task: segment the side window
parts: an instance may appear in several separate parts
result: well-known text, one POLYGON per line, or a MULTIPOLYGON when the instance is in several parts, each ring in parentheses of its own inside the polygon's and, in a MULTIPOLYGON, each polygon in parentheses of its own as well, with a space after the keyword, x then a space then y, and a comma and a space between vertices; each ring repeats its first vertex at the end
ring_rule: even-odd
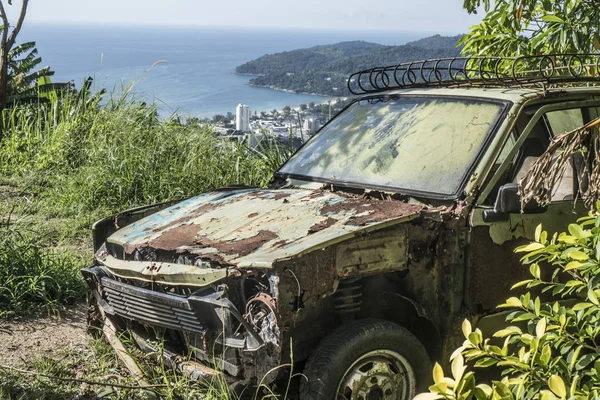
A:
POLYGON ((516 142, 516 137, 515 133, 512 133, 505 144, 503 149, 497 159, 495 163, 496 167, 495 170, 498 167, 505 161, 509 154, 512 149, 513 149, 516 142))
MULTIPOLYGON (((589 113, 593 110, 579 109, 572 109, 548 112, 538 121, 521 146, 508 171, 505 171, 498 185, 488 198, 486 204, 493 204, 499 186, 506 183, 518 183, 531 169, 536 161, 547 149, 553 137, 580 127, 589 119, 589 113)), ((565 201, 573 201, 582 178, 581 173, 577 168, 577 160, 572 160, 565 165, 560 179, 552 190, 552 202, 565 201)), ((517 137, 513 134, 506 143, 496 162, 496 169, 502 164, 514 146, 517 137)), ((519 132, 523 131, 529 122, 536 109, 524 113, 517 122, 517 128, 519 132)))
POLYGON ((545 115, 545 119, 548 125, 549 130, 553 137, 566 132, 568 132, 578 128, 584 125, 584 121, 582 109, 570 109, 568 110, 564 110, 549 112, 545 115))

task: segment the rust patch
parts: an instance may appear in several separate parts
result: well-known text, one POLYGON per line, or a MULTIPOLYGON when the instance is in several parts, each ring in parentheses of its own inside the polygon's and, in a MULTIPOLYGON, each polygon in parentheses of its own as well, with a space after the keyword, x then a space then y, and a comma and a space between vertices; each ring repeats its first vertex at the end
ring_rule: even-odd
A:
MULTIPOLYGON (((157 249, 170 251, 175 250, 182 245, 188 243, 192 243, 195 239, 197 233, 198 227, 191 224, 184 224, 165 231, 164 233, 149 242, 141 244, 137 243, 126 243, 124 246, 125 253, 132 254, 137 248, 144 247, 151 247, 157 249)), ((184 220, 183 218, 157 229, 162 230, 168 227, 170 227, 184 220)))
POLYGON ((277 200, 284 199, 290 196, 290 194, 288 193, 276 193, 274 196, 274 200, 277 200))
POLYGON ((260 214, 255 212, 250 214, 249 213, 248 218, 253 218, 259 215, 260 214))
POLYGON ((361 226, 371 223, 379 222, 387 219, 399 217, 420 212, 424 208, 421 206, 408 204, 402 201, 389 201, 358 199, 348 199, 341 202, 325 205, 321 210, 322 215, 333 215, 353 210, 358 214, 351 217, 346 223, 346 225, 361 226))
POLYGON ((225 254, 235 254, 241 257, 250 254, 267 242, 273 239, 277 238, 277 236, 274 232, 266 230, 261 230, 254 236, 249 238, 231 241, 223 242, 211 240, 212 239, 202 238, 195 241, 202 248, 210 247, 216 249, 225 254))
POLYGON ((198 232, 198 228, 196 225, 186 224, 171 229, 164 232, 163 234, 149 242, 148 245, 156 249, 169 250, 174 250, 181 246, 194 241, 198 232))
POLYGON ((309 228, 308 233, 311 234, 318 232, 327 228, 335 224, 338 220, 330 217, 328 217, 328 218, 315 224, 309 228))
POLYGON ((153 232, 157 232, 161 231, 166 230, 174 226, 182 224, 188 221, 193 218, 204 214, 207 212, 216 208, 215 204, 209 203, 201 206, 191 211, 185 216, 172 221, 165 225, 160 226, 152 229, 153 232))

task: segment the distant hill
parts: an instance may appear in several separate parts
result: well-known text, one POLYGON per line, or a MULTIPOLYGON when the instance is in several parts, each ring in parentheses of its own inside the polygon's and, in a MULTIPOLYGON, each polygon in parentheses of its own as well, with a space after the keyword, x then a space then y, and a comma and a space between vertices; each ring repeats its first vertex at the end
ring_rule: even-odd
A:
POLYGON ((452 57, 460 55, 460 49, 455 46, 462 35, 451 37, 436 35, 402 45, 390 46, 362 41, 352 41, 314 47, 266 55, 237 67, 236 73, 243 74, 258 75, 249 81, 251 85, 269 87, 276 89, 336 96, 344 96, 349 95, 344 82, 351 73, 362 69, 433 58, 452 57))

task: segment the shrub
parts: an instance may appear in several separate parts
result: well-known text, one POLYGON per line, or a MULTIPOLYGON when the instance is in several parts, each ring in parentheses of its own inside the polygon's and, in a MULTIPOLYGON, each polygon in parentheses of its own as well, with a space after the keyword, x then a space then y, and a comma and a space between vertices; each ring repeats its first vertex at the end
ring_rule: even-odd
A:
POLYGON ((496 332, 492 338, 484 338, 479 329, 473 330, 469 321, 465 320, 463 324, 464 344, 452 354, 452 377, 445 377, 441 367, 437 363, 433 371, 434 383, 430 388, 430 393, 418 395, 417 400, 434 399, 576 399, 600 398, 600 301, 600 213, 592 213, 569 226, 568 231, 550 236, 538 225, 534 243, 519 247, 515 251, 525 253, 522 262, 529 267, 532 278, 512 286, 534 289, 518 297, 511 297, 498 308, 512 310, 507 318, 509 326, 496 332), (478 373, 472 368, 495 368, 501 371, 501 380, 477 384, 478 373), (544 299, 535 294, 541 292, 544 299))

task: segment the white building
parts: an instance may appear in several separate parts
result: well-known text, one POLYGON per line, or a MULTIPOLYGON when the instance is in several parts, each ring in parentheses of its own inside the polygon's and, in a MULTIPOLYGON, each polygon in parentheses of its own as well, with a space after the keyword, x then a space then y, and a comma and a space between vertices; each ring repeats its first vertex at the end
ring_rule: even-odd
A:
POLYGON ((248 132, 249 130, 250 114, 250 110, 248 106, 243 104, 238 104, 236 111, 236 130, 243 132, 248 132))
POLYGON ((315 119, 311 118, 309 119, 305 119, 303 125, 303 130, 305 134, 313 134, 317 132, 320 127, 319 121, 315 119))

